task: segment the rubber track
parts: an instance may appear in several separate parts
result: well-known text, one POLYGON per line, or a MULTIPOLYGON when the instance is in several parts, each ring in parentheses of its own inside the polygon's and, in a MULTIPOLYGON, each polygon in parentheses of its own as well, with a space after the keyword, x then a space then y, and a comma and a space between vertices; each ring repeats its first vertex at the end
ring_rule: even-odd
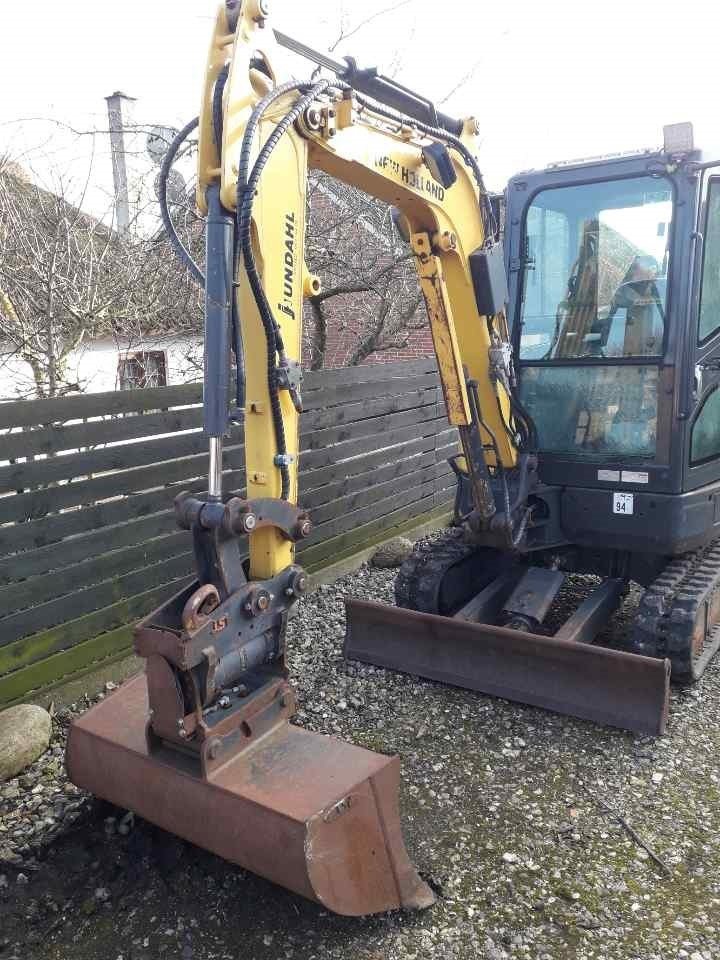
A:
POLYGON ((668 657, 671 662, 673 679, 688 682, 699 679, 720 645, 720 624, 711 625, 702 650, 695 656, 692 651, 694 626, 704 605, 712 602, 713 596, 720 588, 720 540, 672 560, 658 577, 646 590, 638 607, 631 643, 634 652, 657 657, 668 657))
POLYGON ((410 557, 402 564, 395 581, 395 597, 397 605, 404 608, 434 614, 447 612, 439 609, 440 590, 445 577, 452 567, 471 556, 479 548, 463 541, 459 531, 450 531, 441 538, 416 546, 410 557))

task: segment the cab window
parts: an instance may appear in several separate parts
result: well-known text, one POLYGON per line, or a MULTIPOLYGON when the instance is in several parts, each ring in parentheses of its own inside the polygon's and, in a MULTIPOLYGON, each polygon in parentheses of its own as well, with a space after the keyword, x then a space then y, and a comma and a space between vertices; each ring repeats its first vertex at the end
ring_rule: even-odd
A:
POLYGON ((716 388, 704 401, 696 417, 692 428, 691 441, 691 465, 695 466, 716 458, 720 455, 720 389, 716 388))
POLYGON ((671 184, 658 178, 641 177, 542 190, 534 198, 526 215, 524 290, 521 316, 520 357, 521 361, 607 357, 657 357, 662 353, 665 325, 670 232, 673 206, 671 184))
POLYGON ((699 314, 699 330, 698 337, 701 344, 710 339, 720 327, 720 178, 712 178, 709 183, 704 234, 704 255, 699 314))

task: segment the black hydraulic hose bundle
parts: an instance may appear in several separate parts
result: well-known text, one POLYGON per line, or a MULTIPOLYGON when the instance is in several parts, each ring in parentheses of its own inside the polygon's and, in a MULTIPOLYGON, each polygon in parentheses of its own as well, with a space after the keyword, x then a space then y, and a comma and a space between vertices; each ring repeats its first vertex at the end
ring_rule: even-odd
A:
MULTIPOLYGON (((243 137, 238 165, 238 170, 236 204, 236 218, 239 235, 241 203, 248 183, 248 175, 252 145, 262 116, 271 104, 280 97, 294 90, 303 88, 307 85, 293 81, 289 81, 275 88, 258 102, 252 112, 245 129, 243 137)), ((279 326, 271 313, 272 322, 275 338, 275 348, 281 355, 285 351, 279 326)), ((240 243, 237 249, 240 253, 240 243)), ((268 349, 272 346, 268 342, 268 349)))
POLYGON ((281 473, 281 499, 287 499, 290 492, 290 479, 286 440, 276 372, 276 356, 283 348, 280 332, 266 295, 258 272, 252 247, 251 234, 252 209, 256 190, 265 165, 280 139, 318 95, 328 87, 328 81, 324 80, 312 86, 294 102, 291 108, 278 123, 262 147, 249 177, 247 171, 252 140, 261 116, 273 100, 294 88, 298 88, 297 84, 285 85, 270 93, 255 107, 245 132, 241 154, 242 174, 239 168, 236 217, 238 241, 249 282, 262 322, 267 342, 269 395, 278 452, 276 461, 281 473))
POLYGON ((229 75, 229 64, 226 64, 219 73, 214 87, 212 101, 212 111, 213 133, 216 147, 218 151, 218 155, 221 156, 222 147, 223 125, 223 97, 224 91, 229 75))

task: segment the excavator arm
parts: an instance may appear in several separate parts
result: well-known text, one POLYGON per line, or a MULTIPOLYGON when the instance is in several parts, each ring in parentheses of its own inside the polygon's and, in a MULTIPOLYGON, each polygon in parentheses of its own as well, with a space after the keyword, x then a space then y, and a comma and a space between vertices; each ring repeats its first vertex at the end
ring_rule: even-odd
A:
MULTIPOLYGON (((210 50, 200 125, 197 203, 204 212, 214 203, 233 224, 235 235, 236 323, 245 361, 245 438, 247 454, 248 499, 271 496, 296 500, 301 332, 304 296, 317 291, 319 281, 308 273, 304 257, 308 170, 317 169, 394 206, 400 230, 410 246, 427 310, 450 424, 458 427, 462 446, 461 467, 470 480, 474 510, 468 519, 475 532, 511 542, 523 520, 523 504, 516 502, 508 515, 506 497, 497 505, 490 483, 491 474, 517 471, 521 440, 528 432, 512 396, 513 372, 504 307, 502 255, 492 236, 492 213, 476 160, 477 124, 472 118, 456 124, 460 136, 403 115, 359 93, 343 80, 332 78, 309 83, 284 81, 280 72, 281 52, 260 0, 252 0, 236 10, 234 33, 230 32, 226 6, 219 11, 210 50)), ((274 531, 258 531, 250 537, 251 569, 255 576, 271 576, 292 562, 291 545, 274 531)), ((223 435, 225 423, 213 423, 210 435, 223 435)), ((221 393, 227 385, 218 376, 214 384, 221 393)), ((209 333, 208 346, 225 342, 209 333)), ((216 323, 226 325, 228 318, 220 314, 216 323)))

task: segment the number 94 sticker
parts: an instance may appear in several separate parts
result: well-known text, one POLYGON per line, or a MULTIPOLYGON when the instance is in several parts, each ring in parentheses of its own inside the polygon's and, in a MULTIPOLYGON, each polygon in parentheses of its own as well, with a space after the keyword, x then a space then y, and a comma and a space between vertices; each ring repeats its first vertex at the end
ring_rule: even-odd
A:
POLYGON ((623 515, 632 515, 634 512, 634 495, 631 493, 613 493, 613 513, 623 515))

